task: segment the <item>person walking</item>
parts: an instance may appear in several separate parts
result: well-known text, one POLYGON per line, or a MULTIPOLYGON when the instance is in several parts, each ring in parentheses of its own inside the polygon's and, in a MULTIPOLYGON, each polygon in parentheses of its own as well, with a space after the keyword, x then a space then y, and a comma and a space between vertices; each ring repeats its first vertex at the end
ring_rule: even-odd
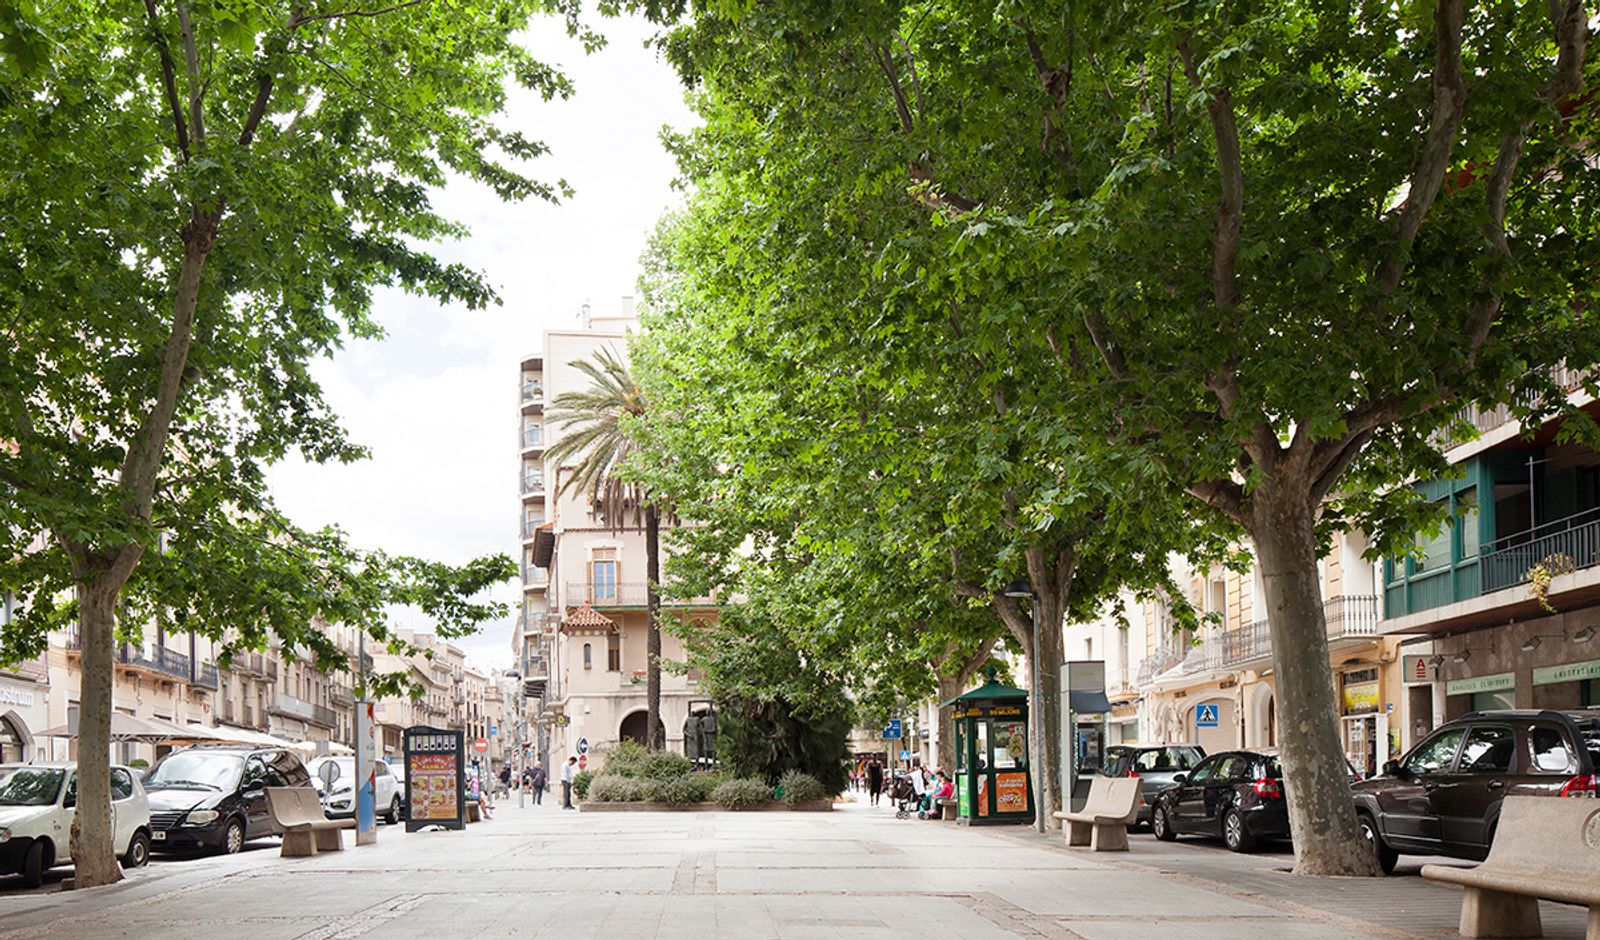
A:
POLYGON ((577 758, 569 756, 568 761, 563 765, 561 773, 561 781, 563 792, 563 809, 576 809, 571 801, 573 780, 576 770, 577 758))
POLYGON ((542 794, 547 785, 547 775, 541 763, 536 762, 529 775, 529 784, 532 790, 535 805, 542 805, 542 794))
POLYGON ((510 764, 508 763, 503 765, 499 776, 500 785, 499 792, 499 796, 508 799, 510 794, 512 775, 512 770, 510 764))
POLYGON ((871 805, 875 806, 879 805, 884 781, 883 767, 874 759, 868 764, 866 773, 867 779, 867 786, 870 797, 871 805))

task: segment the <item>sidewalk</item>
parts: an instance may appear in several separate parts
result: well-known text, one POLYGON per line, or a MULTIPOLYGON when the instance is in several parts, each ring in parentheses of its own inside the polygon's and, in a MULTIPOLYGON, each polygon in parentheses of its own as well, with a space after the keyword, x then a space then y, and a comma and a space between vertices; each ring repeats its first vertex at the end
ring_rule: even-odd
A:
MULTIPOLYGON (((1171 935, 1190 940, 1294 940, 1331 937, 1453 937, 1459 894, 1411 876, 1377 880, 1295 878, 1276 870, 1293 862, 1286 853, 1239 857, 1217 846, 1187 840, 1171 846, 1137 834, 1130 853, 1115 857, 1065 850, 1058 832, 1047 838, 1018 828, 973 829, 892 817, 892 810, 845 804, 832 813, 724 813, 579 814, 548 805, 518 809, 512 801, 464 832, 413 833, 383 826, 377 844, 306 859, 280 859, 274 846, 226 859, 159 860, 113 888, 79 892, 32 893, 0 889, 0 940, 97 937, 186 938, 238 935, 252 938, 546 938, 859 938, 893 936, 1115 940, 1171 935)), ((1548 906, 1547 937, 1582 938, 1583 912, 1548 906)))

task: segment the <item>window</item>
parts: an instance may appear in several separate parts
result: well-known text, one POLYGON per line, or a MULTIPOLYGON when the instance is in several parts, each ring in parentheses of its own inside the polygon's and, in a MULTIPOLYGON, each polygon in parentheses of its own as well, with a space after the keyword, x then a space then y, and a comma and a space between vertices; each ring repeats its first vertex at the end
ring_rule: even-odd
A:
POLYGON ((1093 660, 1093 637, 1086 637, 1084 642, 1085 644, 1085 660, 1093 660))
POLYGON ((608 646, 607 650, 608 660, 607 670, 613 672, 621 672, 621 664, 620 635, 614 633, 608 637, 608 646))
POLYGON ((1418 775, 1449 771, 1453 767, 1456 752, 1464 735, 1461 729, 1449 729, 1427 740, 1408 757, 1405 765, 1407 770, 1418 775))
POLYGON ((1467 737, 1460 759, 1460 770, 1464 773, 1506 773, 1510 771, 1515 744, 1515 735, 1511 728, 1495 726, 1480 726, 1472 728, 1467 737))
POLYGON ((1235 754, 1226 757, 1222 762, 1217 772, 1217 777, 1221 780, 1233 781, 1251 778, 1253 769, 1251 759, 1245 755, 1235 754))
POLYGON ((598 548, 593 550, 591 558, 591 592, 594 600, 615 600, 617 596, 617 550, 613 548, 598 548))
POLYGON ((1221 760, 1220 756, 1206 759, 1199 764, 1188 778, 1188 782, 1199 783, 1209 779, 1216 775, 1221 760))
POLYGON ((1576 772, 1577 768, 1576 756, 1564 734, 1557 728, 1536 725, 1529 728, 1529 740, 1532 753, 1532 769, 1534 773, 1550 773, 1567 774, 1576 772))
POLYGON ((592 645, 586 642, 583 646, 583 667, 586 671, 592 669, 592 645))
POLYGON ((252 757, 247 762, 243 773, 242 788, 247 789, 266 785, 267 779, 267 770, 265 764, 258 758, 252 757))
POLYGON ((1461 560, 1476 558, 1479 552, 1478 503, 1475 486, 1462 491, 1456 495, 1456 505, 1455 509, 1456 525, 1461 534, 1461 560))
POLYGON ((131 775, 125 770, 114 767, 111 771, 111 785, 112 797, 115 802, 132 798, 134 792, 131 775))
POLYGON ((1447 568, 1451 565, 1452 527, 1443 524, 1439 531, 1430 537, 1425 534, 1418 537, 1418 553, 1415 563, 1416 572, 1432 571, 1441 568, 1447 568))

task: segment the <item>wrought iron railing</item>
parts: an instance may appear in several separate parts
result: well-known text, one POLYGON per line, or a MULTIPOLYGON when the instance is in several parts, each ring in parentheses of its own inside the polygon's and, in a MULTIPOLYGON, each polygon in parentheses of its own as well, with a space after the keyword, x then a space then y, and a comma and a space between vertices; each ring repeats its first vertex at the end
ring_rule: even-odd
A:
POLYGON ((336 726, 338 722, 337 712, 328 707, 304 701, 296 697, 280 693, 273 700, 272 710, 279 714, 300 719, 331 728, 336 726))
MULTIPOLYGON (((1210 632, 1197 644, 1189 649, 1182 659, 1182 670, 1185 675, 1235 667, 1272 658, 1272 644, 1269 622, 1262 619, 1231 630, 1210 632)), ((1324 604, 1326 634, 1329 640, 1376 636, 1379 617, 1378 597, 1374 595, 1340 595, 1327 600, 1324 604)), ((1141 685, 1148 681, 1141 666, 1141 685)), ((1152 671, 1151 678, 1165 669, 1152 671)))
POLYGON ((1500 539, 1480 551, 1479 575, 1481 593, 1488 593, 1529 581, 1529 571, 1542 564, 1553 574, 1566 573, 1593 566, 1600 560, 1600 509, 1593 509, 1544 524, 1500 539))
MULTIPOLYGON (((648 582, 593 583, 580 581, 566 582, 565 604, 572 606, 585 602, 596 608, 641 607, 647 606, 648 582)), ((709 606, 716 604, 714 598, 707 596, 684 597, 675 595, 666 587, 661 592, 661 604, 666 607, 709 606)))

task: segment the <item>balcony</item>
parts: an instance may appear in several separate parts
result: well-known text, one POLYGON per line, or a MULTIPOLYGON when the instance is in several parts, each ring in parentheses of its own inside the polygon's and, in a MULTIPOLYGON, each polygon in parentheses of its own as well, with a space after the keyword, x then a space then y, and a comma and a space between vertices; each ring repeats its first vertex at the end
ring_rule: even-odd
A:
POLYGON ((542 426, 534 425, 525 427, 522 432, 521 443, 523 451, 538 449, 542 449, 543 445, 542 436, 542 426))
MULTIPOLYGON (((526 495, 543 494, 545 491, 545 486, 542 474, 536 474, 532 475, 525 475, 522 480, 521 487, 521 494, 526 495)), ((525 532, 525 537, 531 537, 531 533, 525 532)))
POLYGON ((1482 549, 1479 562, 1480 592, 1484 594, 1528 582, 1530 569, 1543 564, 1556 574, 1567 573, 1594 566, 1600 559, 1600 509, 1593 509, 1547 523, 1501 539, 1482 549))
POLYGON ((337 707, 349 707, 353 705, 355 700, 351 689, 341 685, 331 685, 329 692, 330 703, 337 707))
MULTIPOLYGON (((1471 405, 1462 408, 1457 414, 1457 418, 1470 424, 1482 435, 1496 430, 1503 426, 1517 422, 1513 405, 1502 404, 1486 411, 1471 405)), ((1550 369, 1550 379, 1569 394, 1581 390, 1590 371, 1573 369, 1563 366, 1550 369)), ((1450 446, 1459 446, 1459 441, 1450 446)), ((1435 443, 1444 443, 1442 439, 1435 443)))
MULTIPOLYGON (((1208 633, 1199 644, 1192 646, 1178 664, 1184 676, 1267 664, 1272 658, 1272 645, 1268 621, 1260 620, 1232 630, 1208 633)), ((1349 640, 1363 640, 1376 637, 1379 619, 1378 598, 1374 595, 1344 595, 1328 599, 1324 605, 1327 638, 1331 644, 1349 640)), ((1139 680, 1141 687, 1161 673, 1174 667, 1170 664, 1161 669, 1154 668, 1160 663, 1153 657, 1140 669, 1139 680)))
POLYGON ((543 589, 549 586, 549 570, 530 565, 523 565, 522 571, 523 588, 534 588, 543 589))
MULTIPOLYGON (((648 581, 607 584, 594 584, 586 582, 567 582, 564 602, 568 607, 586 603, 599 610, 636 608, 643 609, 647 606, 648 581)), ((663 589, 660 606, 668 608, 701 607, 714 607, 717 601, 708 596, 685 597, 669 596, 663 589)))
POLYGON ((215 690, 219 688, 219 678, 217 666, 213 663, 207 662, 198 665, 194 676, 189 683, 194 686, 215 690))
POLYGON ((269 710, 274 714, 294 718, 329 728, 335 728, 338 722, 338 715, 333 709, 305 701, 290 695, 279 693, 274 698, 269 710))
POLYGON ((536 381, 527 381, 522 384, 521 395, 521 404, 526 405, 543 403, 544 395, 542 384, 536 381))
POLYGON ((534 538, 537 531, 544 523, 544 519, 541 517, 524 519, 521 529, 522 538, 525 540, 534 538))

